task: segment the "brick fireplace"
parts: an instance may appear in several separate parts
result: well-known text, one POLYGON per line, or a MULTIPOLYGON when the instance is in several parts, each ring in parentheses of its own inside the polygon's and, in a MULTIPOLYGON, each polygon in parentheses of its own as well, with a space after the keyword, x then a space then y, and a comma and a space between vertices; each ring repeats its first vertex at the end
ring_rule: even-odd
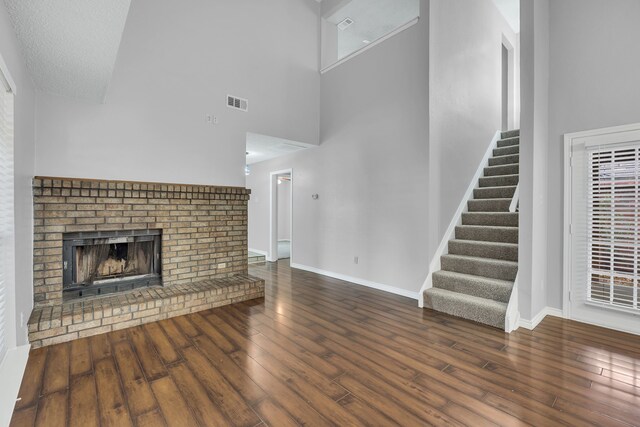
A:
POLYGON ((64 341, 244 300, 264 296, 264 281, 247 275, 247 207, 250 191, 243 188, 37 177, 33 180, 34 208, 34 309, 29 321, 30 340, 35 347, 64 341), (151 249, 147 244, 155 238, 158 247, 151 249), (91 271, 78 274, 82 267, 91 271))

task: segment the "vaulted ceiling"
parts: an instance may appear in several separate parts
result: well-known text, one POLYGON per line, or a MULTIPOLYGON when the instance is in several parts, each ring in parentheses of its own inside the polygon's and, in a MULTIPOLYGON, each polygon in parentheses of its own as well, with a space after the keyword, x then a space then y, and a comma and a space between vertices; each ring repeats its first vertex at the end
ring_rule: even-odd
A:
POLYGON ((112 75, 131 0, 5 0, 17 37, 22 46, 28 69, 38 89, 49 93, 99 102, 103 101, 112 75))

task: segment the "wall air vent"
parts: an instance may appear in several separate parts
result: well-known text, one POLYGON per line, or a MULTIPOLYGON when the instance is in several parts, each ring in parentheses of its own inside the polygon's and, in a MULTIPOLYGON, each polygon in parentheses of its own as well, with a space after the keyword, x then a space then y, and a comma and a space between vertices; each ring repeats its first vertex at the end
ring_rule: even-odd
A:
POLYGON ((338 29, 342 31, 343 31, 355 22, 350 18, 348 17, 346 18, 337 24, 338 29))
POLYGON ((246 112, 248 111, 248 100, 246 99, 241 98, 229 95, 227 97, 227 105, 230 109, 231 108, 246 112))

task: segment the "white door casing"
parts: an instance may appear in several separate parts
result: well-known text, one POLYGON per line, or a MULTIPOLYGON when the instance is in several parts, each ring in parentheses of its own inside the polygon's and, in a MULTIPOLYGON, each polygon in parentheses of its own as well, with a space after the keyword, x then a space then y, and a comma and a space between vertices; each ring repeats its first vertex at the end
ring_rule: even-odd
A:
MULTIPOLYGON (((589 153, 619 147, 640 146, 640 124, 631 125, 567 134, 565 136, 565 162, 564 243, 564 286, 563 313, 564 317, 583 322, 623 331, 640 334, 640 311, 626 308, 621 306, 597 302, 589 299, 589 274, 588 269, 590 264, 588 196, 589 188, 589 153)), ((640 256, 636 252, 635 259, 640 256)), ((639 233, 636 227, 635 234, 639 233)))

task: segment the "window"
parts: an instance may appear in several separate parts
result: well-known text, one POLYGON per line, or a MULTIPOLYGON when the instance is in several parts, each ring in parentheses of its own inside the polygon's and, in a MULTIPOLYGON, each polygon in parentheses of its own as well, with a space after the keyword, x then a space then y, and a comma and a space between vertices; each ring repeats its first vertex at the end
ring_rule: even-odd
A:
POLYGON ((10 87, 0 72, 0 362, 2 362, 7 351, 8 331, 6 331, 8 306, 8 288, 13 288, 14 274, 14 210, 13 195, 14 189, 13 178, 14 174, 13 167, 13 97, 10 87))
POLYGON ((587 222, 588 294, 586 299, 590 302, 640 311, 638 290, 640 251, 640 143, 633 143, 604 149, 600 146, 596 146, 588 154, 587 222))
POLYGON ((419 15, 420 4, 419 0, 351 0, 347 2, 321 2, 322 13, 321 28, 322 56, 321 67, 324 71, 349 58, 361 50, 375 44, 415 23, 419 15))

